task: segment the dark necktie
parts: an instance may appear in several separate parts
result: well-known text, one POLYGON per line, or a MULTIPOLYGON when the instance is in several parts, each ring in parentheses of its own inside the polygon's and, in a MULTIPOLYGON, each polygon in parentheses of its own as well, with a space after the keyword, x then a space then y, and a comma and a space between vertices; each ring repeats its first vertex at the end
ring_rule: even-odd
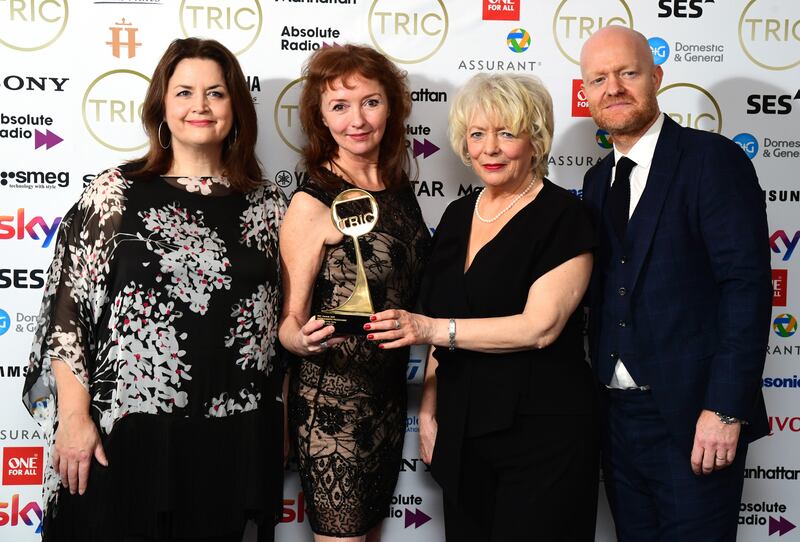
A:
POLYGON ((610 189, 608 197, 608 206, 611 223, 620 240, 624 240, 629 217, 630 197, 630 185, 629 178, 631 172, 636 163, 632 160, 624 156, 618 160, 615 171, 614 182, 610 189))

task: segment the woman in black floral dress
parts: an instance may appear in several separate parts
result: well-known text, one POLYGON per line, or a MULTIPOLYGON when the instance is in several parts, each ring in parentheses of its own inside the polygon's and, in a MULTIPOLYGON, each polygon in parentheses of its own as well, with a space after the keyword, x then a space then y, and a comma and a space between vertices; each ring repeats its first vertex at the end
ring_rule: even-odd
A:
POLYGON ((45 474, 43 538, 51 541, 115 542, 183 540, 240 541, 247 519, 259 522, 259 540, 271 540, 282 491, 282 454, 280 388, 281 371, 276 365, 277 318, 280 301, 277 231, 286 205, 278 188, 263 182, 254 149, 257 133, 255 112, 238 61, 216 41, 187 39, 173 42, 157 66, 144 102, 143 119, 152 147, 143 159, 99 174, 64 218, 50 269, 24 391, 24 401, 47 434, 51 452, 45 474))
POLYGON ((405 121, 411 109, 404 75, 384 57, 368 47, 349 46, 317 50, 308 62, 299 115, 308 140, 304 156, 309 179, 292 198, 281 233, 285 301, 280 327, 281 343, 301 359, 291 370, 289 401, 289 424, 295 436, 301 478, 315 540, 378 541, 382 519, 386 517, 399 472, 405 426, 407 349, 384 351, 365 337, 334 337, 335 329, 312 317, 320 311, 340 306, 350 295, 356 278, 355 249, 351 238, 344 239, 331 220, 330 206, 334 197, 343 190, 356 187, 369 191, 377 201, 380 216, 373 230, 359 239, 374 308, 412 307, 430 238, 407 176, 408 158, 404 139, 405 121))

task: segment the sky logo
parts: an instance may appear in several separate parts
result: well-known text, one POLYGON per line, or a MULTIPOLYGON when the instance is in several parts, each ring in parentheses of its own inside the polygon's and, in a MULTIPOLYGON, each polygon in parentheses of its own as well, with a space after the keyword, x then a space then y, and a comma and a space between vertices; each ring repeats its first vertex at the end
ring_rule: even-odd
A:
POLYGON ((758 152, 759 148, 758 141, 752 134, 746 133, 740 133, 731 139, 740 146, 750 159, 754 158, 758 152))
POLYGON ((782 261, 788 261, 791 257, 795 248, 800 240, 800 230, 796 231, 792 239, 791 240, 784 230, 778 230, 769 237, 771 251, 777 254, 783 254, 782 261))
POLYGON ((10 330, 11 326, 11 321, 10 317, 8 313, 2 309, 0 309, 0 336, 4 335, 8 331, 10 330))
POLYGON ((651 37, 648 41, 653 57, 655 65, 661 65, 669 58, 670 50, 668 43, 663 38, 657 37, 651 37))
POLYGON ((35 533, 40 534, 42 530, 42 523, 43 513, 38 503, 34 501, 29 502, 21 507, 19 494, 13 494, 10 503, 0 501, 0 527, 7 525, 16 526, 21 522, 28 526, 32 526, 36 525, 35 533))
POLYGON ((18 208, 15 215, 0 215, 0 240, 13 239, 11 238, 23 239, 26 235, 35 240, 39 240, 41 235, 44 239, 41 248, 47 248, 57 233, 62 217, 55 217, 50 225, 45 221, 43 217, 39 216, 26 220, 24 208, 18 208))

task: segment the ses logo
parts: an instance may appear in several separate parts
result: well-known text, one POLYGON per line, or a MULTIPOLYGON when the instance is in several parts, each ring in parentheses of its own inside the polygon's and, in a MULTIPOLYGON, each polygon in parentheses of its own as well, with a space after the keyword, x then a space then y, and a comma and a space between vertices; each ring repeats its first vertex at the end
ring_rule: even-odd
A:
POLYGON ((587 38, 601 28, 611 25, 620 25, 634 28, 633 16, 625 0, 594 0, 590 3, 580 0, 562 0, 554 14, 552 27, 558 49, 565 58, 575 64, 579 64, 580 49, 587 38))
POLYGON ((791 241, 784 230, 778 230, 770 236, 769 242, 772 252, 778 254, 783 254, 782 261, 788 261, 791 257, 795 248, 800 240, 800 230, 796 231, 791 241))
POLYGON ((752 159, 758 154, 759 146, 756 137, 748 133, 740 133, 732 138, 732 141, 739 145, 749 158, 752 159))
MULTIPOLYGON (((786 512, 788 508, 786 504, 777 501, 767 502, 763 501, 759 502, 751 502, 741 501, 738 520, 738 525, 759 526, 767 526, 769 537, 776 533, 780 537, 794 529, 797 526, 782 515, 786 512)), ((762 471, 766 472, 766 470, 760 467, 762 471)))
POLYGON ((655 65, 661 65, 669 58, 670 50, 669 45, 663 38, 657 37, 648 38, 648 43, 652 53, 655 65))
POLYGON ((572 117, 591 117, 588 101, 583 89, 583 83, 582 79, 573 79, 572 84, 572 117))
POLYGON ((710 3, 714 4, 715 0, 659 0, 658 4, 659 8, 658 17, 663 18, 673 17, 678 18, 700 18, 703 14, 703 4, 710 3))
POLYGON ((43 447, 5 447, 3 453, 2 476, 2 482, 4 486, 13 485, 38 485, 42 483, 43 479, 43 461, 44 451, 43 447))
POLYGON ((750 0, 743 9, 738 24, 739 43, 748 59, 759 67, 770 70, 787 70, 800 65, 800 2, 780 0, 750 0))
POLYGON ((371 40, 377 49, 397 63, 408 64, 423 62, 437 53, 447 38, 449 27, 448 13, 442 0, 406 0, 399 2, 392 0, 373 0, 368 15, 368 28, 371 40))
POLYGON ((787 338, 793 336, 797 330, 797 320, 792 314, 785 313, 777 316, 773 321, 773 330, 778 337, 787 338))
POLYGON ((658 93, 659 101, 662 111, 666 112, 675 121, 682 126, 721 134, 722 126, 722 114, 718 103, 712 94, 705 89, 697 85, 689 83, 674 83, 661 88, 658 93))
POLYGON ((773 296, 772 306, 777 307, 785 307, 787 302, 787 291, 788 269, 772 269, 772 274, 773 296))
POLYGON ((38 289, 43 288, 45 281, 45 269, 24 269, 0 268, 0 289, 12 288, 19 289, 38 289))
POLYGON ((483 11, 482 20, 493 20, 516 21, 520 20, 520 4, 521 0, 483 0, 483 11))
POLYGON ((184 37, 201 35, 205 37, 212 38, 224 43, 237 55, 241 54, 250 49, 260 35, 263 21, 263 16, 259 0, 182 0, 179 10, 179 21, 184 37))
POLYGON ((27 236, 34 240, 38 240, 43 236, 42 248, 47 248, 50 244, 58 230, 62 217, 58 216, 54 218, 51 222, 46 221, 42 216, 35 216, 26 221, 25 208, 19 208, 15 215, 0 215, 0 240, 5 240, 14 238, 19 239, 23 239, 27 236))
POLYGON ((748 107, 746 111, 748 115, 760 114, 761 113, 769 115, 786 115, 792 112, 793 106, 792 101, 800 100, 800 89, 794 95, 790 94, 777 95, 775 94, 768 94, 762 95, 756 94, 752 94, 747 97, 747 101, 748 107))
POLYGON ((84 94, 82 104, 82 113, 84 124, 91 135, 98 143, 110 149, 125 152, 134 151, 145 147, 148 140, 141 123, 143 100, 150 81, 148 77, 136 71, 125 69, 120 69, 107 72, 99 76, 89 85, 84 94))
POLYGON ((67 0, 15 0, 0 3, 0 44, 18 51, 35 51, 43 49, 55 42, 62 34, 67 24, 69 11, 67 0))

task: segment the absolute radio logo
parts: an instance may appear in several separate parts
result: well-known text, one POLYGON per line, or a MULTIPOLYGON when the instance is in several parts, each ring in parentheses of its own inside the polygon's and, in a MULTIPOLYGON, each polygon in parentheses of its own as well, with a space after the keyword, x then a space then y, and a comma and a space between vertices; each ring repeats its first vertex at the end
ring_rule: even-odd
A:
POLYGON ((4 486, 15 485, 40 485, 43 480, 43 465, 44 449, 40 445, 39 447, 5 447, 3 451, 2 476, 2 483, 4 486))
POLYGON ((448 13, 443 0, 405 0, 401 2, 394 0, 373 0, 368 15, 368 28, 371 39, 376 48, 397 63, 408 64, 420 63, 427 60, 437 53, 447 38, 449 27, 448 13))
POLYGON ((588 101, 583 90, 583 83, 582 79, 572 79, 572 117, 591 117, 588 101))
POLYGON ((84 94, 82 104, 82 113, 84 124, 91 135, 98 143, 110 149, 125 152, 135 151, 144 148, 148 141, 141 122, 143 102, 150 80, 144 75, 133 70, 119 69, 104 73, 96 78, 87 88, 84 94))
POLYGON ((259 0, 182 0, 179 9, 179 16, 181 29, 185 37, 201 35, 205 37, 215 39, 225 44, 238 56, 251 48, 258 38, 262 30, 263 16, 259 0))
POLYGON ((771 304, 775 307, 785 307, 787 302, 787 291, 788 269, 772 269, 773 300, 771 304))
POLYGON ((298 78, 286 85, 277 97, 275 104, 273 114, 273 118, 277 132, 282 141, 291 149, 298 153, 300 153, 305 140, 300 124, 299 117, 299 99, 304 78, 298 78))
POLYGON ((53 125, 54 121, 52 117, 43 114, 29 113, 14 115, 0 112, 0 140, 13 140, 17 139, 21 140, 30 139, 34 139, 34 149, 38 149, 43 146, 48 150, 64 140, 48 128, 53 125), (30 129, 33 127, 42 127, 41 130, 37 128, 30 129))
POLYGON ((418 507, 424 504, 423 498, 414 494, 397 494, 392 497, 391 502, 390 509, 386 517, 392 519, 403 519, 405 529, 413 526, 415 530, 429 522, 432 518, 418 507))
POLYGON ((598 29, 611 25, 620 25, 633 28, 634 24, 632 13, 625 0, 594 0, 589 3, 582 0, 562 0, 556 10, 553 18, 552 29, 558 49, 565 58, 575 64, 579 64, 580 49, 587 38, 598 29))
POLYGON ((20 51, 35 51, 43 49, 54 43, 62 34, 67 25, 69 10, 67 0, 7 0, 0 2, 0 44, 12 49, 20 51))
POLYGON ((739 43, 748 59, 756 65, 767 70, 787 70, 800 65, 800 2, 780 0, 750 0, 743 9, 738 22, 739 43))
POLYGON ((482 19, 487 20, 520 21, 520 4, 521 0, 483 0, 483 12, 482 19))
POLYGON ((62 217, 58 216, 51 220, 47 220, 41 216, 26 217, 26 208, 17 208, 15 215, 0 215, 0 240, 6 240, 13 239, 22 240, 27 237, 36 240, 42 239, 42 248, 47 248, 55 237, 62 219, 62 217))
POLYGON ((758 502, 742 501, 739 508, 738 524, 742 526, 760 526, 768 531, 768 537, 776 533, 780 537, 796 528, 796 525, 784 516, 787 512, 789 508, 785 503, 777 501, 771 502, 762 501, 758 502))
POLYGON ((721 134, 722 126, 722 114, 718 102, 709 91, 695 84, 689 83, 674 83, 661 88, 658 93, 660 109, 665 112, 675 121, 682 126, 721 134))

